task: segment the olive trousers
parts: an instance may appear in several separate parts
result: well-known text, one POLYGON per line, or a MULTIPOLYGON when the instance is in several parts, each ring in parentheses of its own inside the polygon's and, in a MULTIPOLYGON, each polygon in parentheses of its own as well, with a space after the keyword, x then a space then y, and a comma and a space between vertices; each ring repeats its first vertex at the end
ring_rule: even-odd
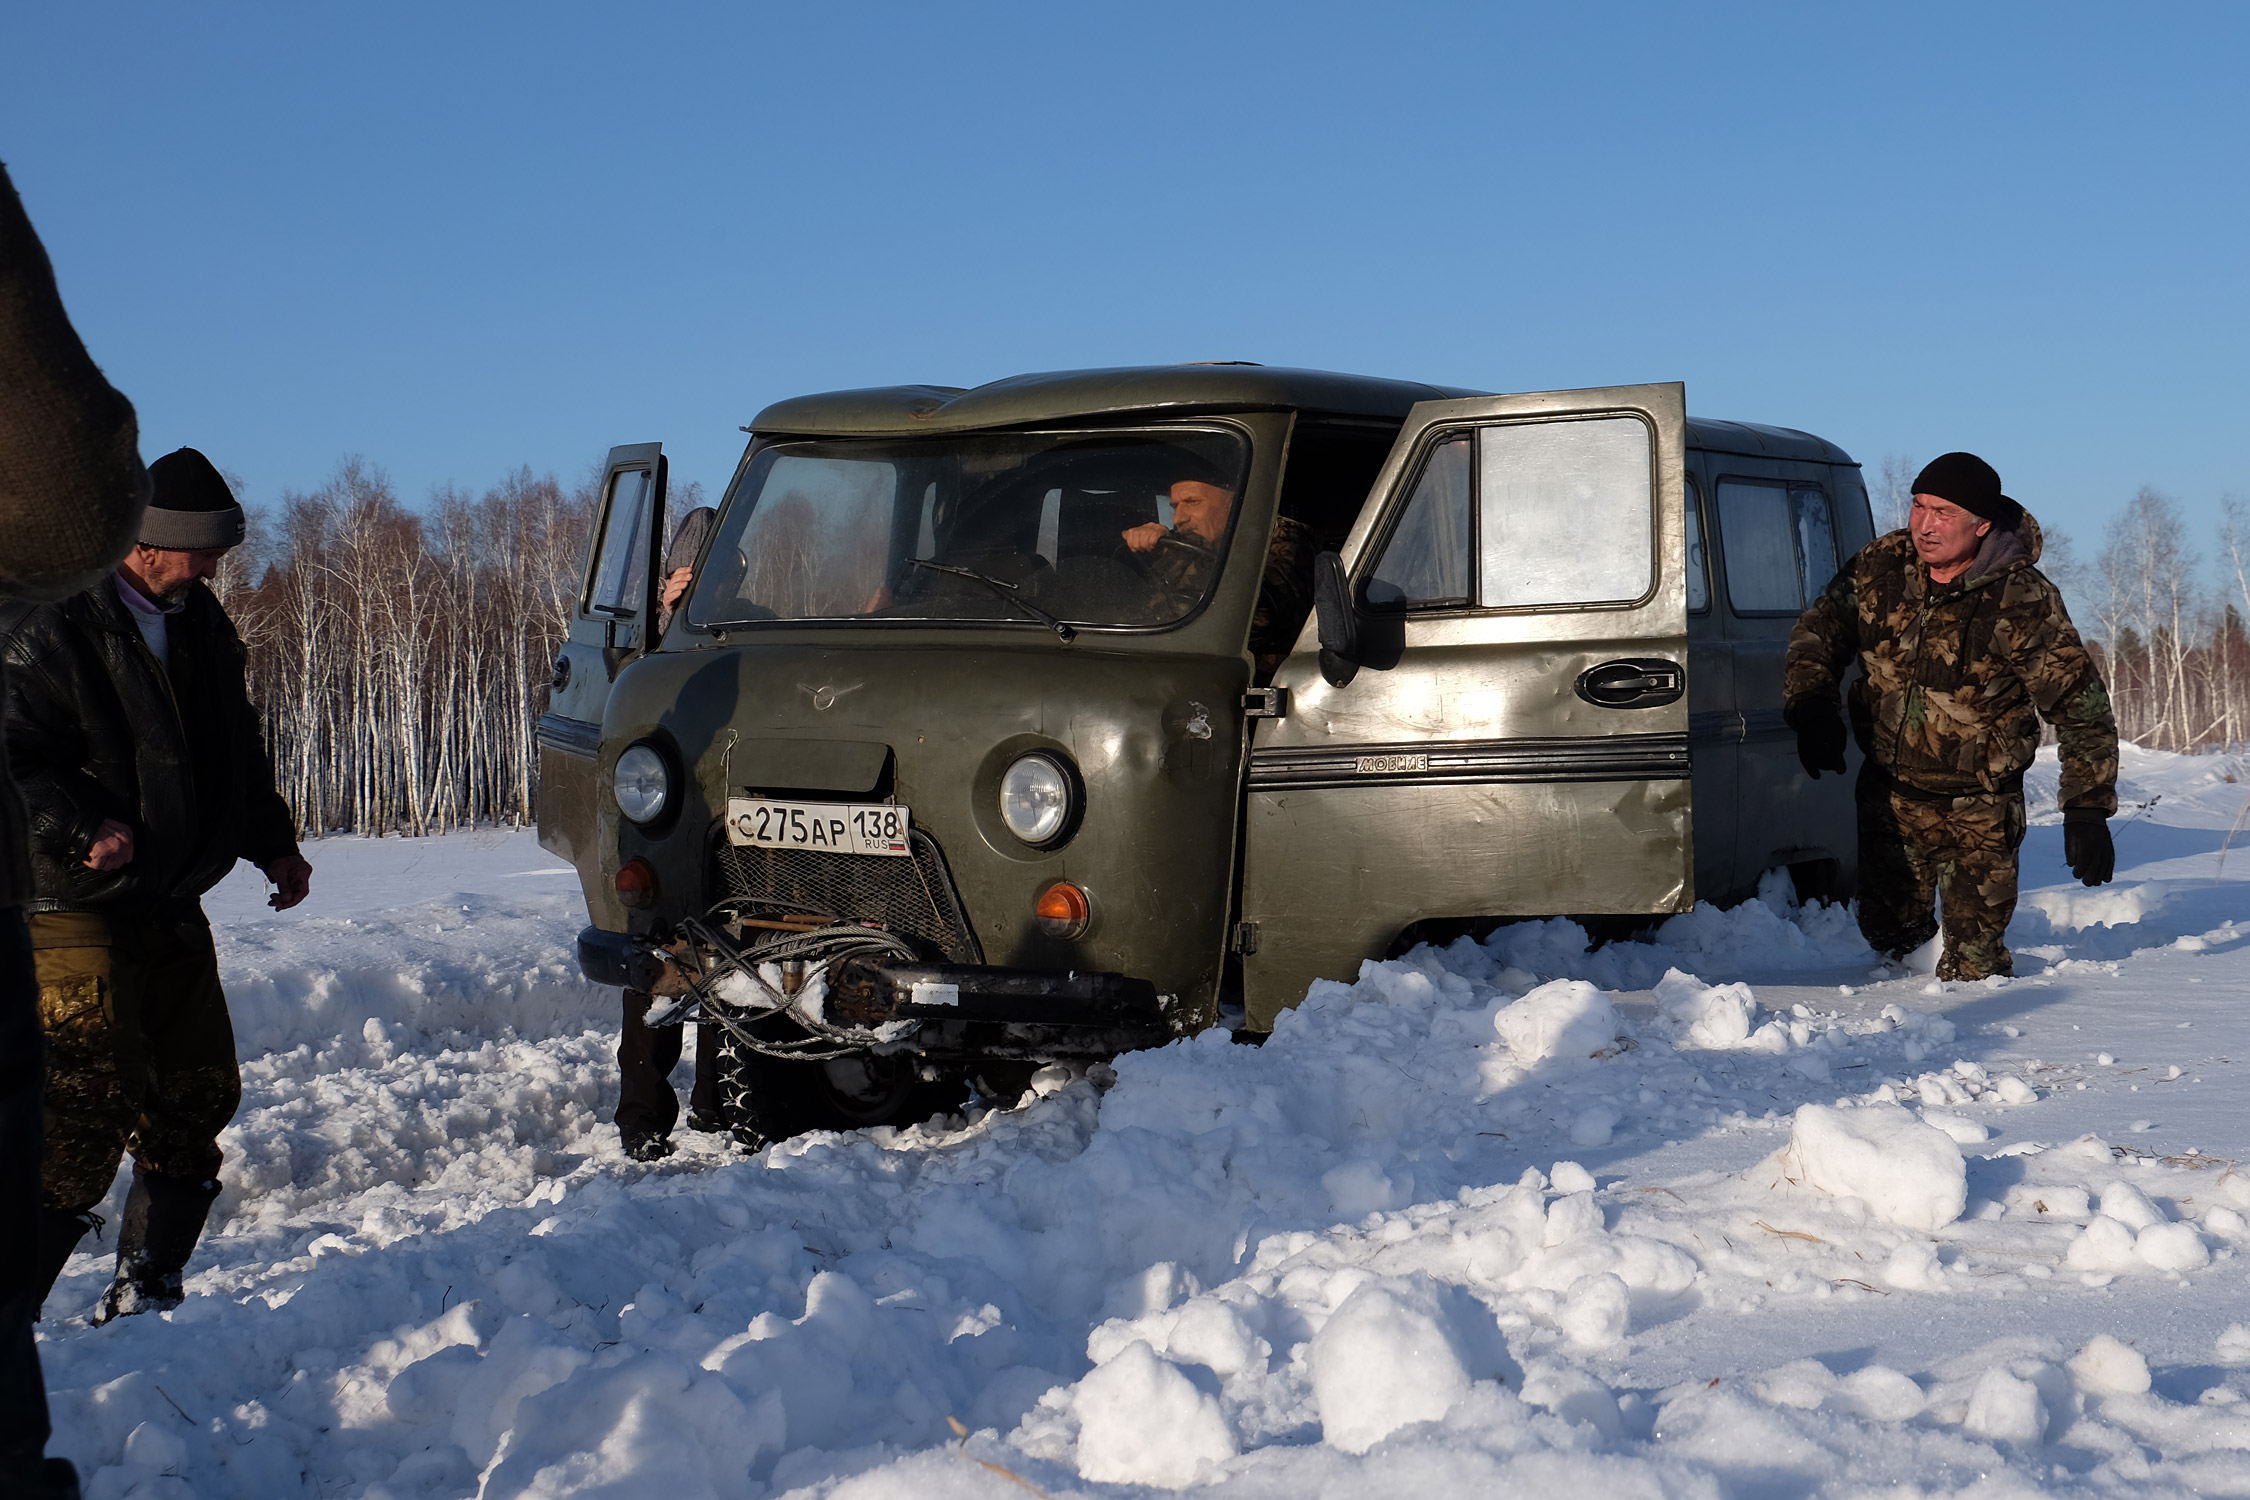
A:
POLYGON ((1945 942, 1936 973, 1940 979, 1974 980, 2012 973, 2012 957, 2003 940, 2018 896, 2018 852, 2027 828, 2021 791, 1941 798, 1902 787, 1871 761, 1863 767, 1856 789, 1859 848, 1859 925, 1870 946, 1891 957, 1904 957, 1942 930, 1932 906, 1940 908, 1945 942))
POLYGON ((198 908, 160 920, 92 913, 32 913, 29 922, 42 1028, 48 1043, 42 1194, 48 1207, 65 1214, 88 1211, 104 1197, 128 1148, 141 1171, 191 1180, 214 1179, 222 1157, 216 1138, 240 1106, 241 1088, 235 1046, 209 926, 198 908))

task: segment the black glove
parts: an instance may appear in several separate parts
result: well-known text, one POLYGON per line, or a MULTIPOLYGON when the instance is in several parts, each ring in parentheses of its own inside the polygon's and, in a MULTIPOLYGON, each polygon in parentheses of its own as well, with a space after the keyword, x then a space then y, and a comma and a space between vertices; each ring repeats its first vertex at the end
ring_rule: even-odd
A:
POLYGON ((1816 781, 1823 770, 1844 774, 1847 769, 1845 754, 1847 731, 1842 720, 1833 709, 1817 702, 1808 701, 1785 709, 1785 721, 1796 733, 1798 755, 1807 775, 1816 781))
POLYGON ((2065 860, 2074 877, 2090 888, 2111 881, 2115 871, 2115 848, 2107 823, 2107 814, 2091 809, 2065 810, 2065 860))

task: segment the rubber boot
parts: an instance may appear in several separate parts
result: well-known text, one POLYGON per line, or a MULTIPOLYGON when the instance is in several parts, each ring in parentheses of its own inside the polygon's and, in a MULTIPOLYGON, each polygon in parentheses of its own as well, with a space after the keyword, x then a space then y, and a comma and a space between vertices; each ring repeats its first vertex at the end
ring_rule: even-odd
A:
POLYGON ((97 1327, 117 1317, 177 1307, 184 1299, 183 1272, 221 1187, 215 1179, 186 1179, 145 1172, 136 1167, 129 1196, 119 1223, 117 1275, 91 1320, 97 1327))
POLYGON ((89 1229, 99 1232, 103 1221, 90 1211, 73 1214, 64 1213, 42 1203, 38 1211, 33 1289, 37 1295, 33 1316, 49 1295, 72 1254, 89 1229))

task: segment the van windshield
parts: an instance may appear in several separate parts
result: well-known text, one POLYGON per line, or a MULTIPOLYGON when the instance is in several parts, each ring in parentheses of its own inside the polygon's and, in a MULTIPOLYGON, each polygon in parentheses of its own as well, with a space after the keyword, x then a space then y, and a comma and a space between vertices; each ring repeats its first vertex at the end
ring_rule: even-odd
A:
POLYGON ((718 627, 764 621, 821 619, 1005 621, 1038 627, 1043 618, 1096 627, 1154 627, 1183 620, 1203 602, 1218 575, 1247 464, 1246 441, 1226 428, 1165 427, 1152 429, 968 434, 949 438, 786 442, 760 451, 736 488, 695 582, 687 616, 695 626, 718 627))

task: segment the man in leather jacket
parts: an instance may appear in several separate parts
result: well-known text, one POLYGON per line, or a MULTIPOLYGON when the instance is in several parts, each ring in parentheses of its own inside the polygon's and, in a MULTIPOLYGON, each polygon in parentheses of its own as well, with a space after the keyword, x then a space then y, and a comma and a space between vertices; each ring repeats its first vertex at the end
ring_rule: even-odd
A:
POLYGON ((1860 864, 1860 926, 1870 946, 1896 959, 1926 943, 1939 929, 1932 902, 1942 905, 1945 945, 1935 973, 1942 979, 1974 980, 2013 972, 2004 934, 2017 898, 2017 852, 2026 828, 2021 781, 2037 750, 2042 719, 2058 732, 2066 862, 2089 887, 2112 879, 2115 854, 2106 821, 2117 807, 2118 739, 2109 697, 2054 585, 2036 567, 2042 541, 2035 520, 2001 490, 1998 473, 1973 454, 1955 452, 1932 461, 1916 479, 1910 526, 1873 541, 1850 560, 1800 618, 1788 644, 1784 709, 1808 775, 1847 769, 1839 687, 1853 661, 1864 669, 1849 699, 1852 725, 1867 756, 1856 790, 1860 864))
POLYGON ((0 609, 7 749, 28 809, 34 895, 29 924, 49 1056, 39 1249, 42 1296, 59 1274, 130 1148, 134 1177, 117 1236, 117 1272, 94 1320, 179 1304, 184 1268, 219 1190, 217 1137, 240 1103, 240 1079, 212 938, 199 898, 245 857, 277 884, 275 908, 294 906, 309 890, 310 867, 301 857, 246 688, 243 646, 223 609, 203 583, 243 535, 244 515, 215 468, 197 451, 184 448, 149 465, 154 490, 135 545, 112 575, 60 603, 0 609))

